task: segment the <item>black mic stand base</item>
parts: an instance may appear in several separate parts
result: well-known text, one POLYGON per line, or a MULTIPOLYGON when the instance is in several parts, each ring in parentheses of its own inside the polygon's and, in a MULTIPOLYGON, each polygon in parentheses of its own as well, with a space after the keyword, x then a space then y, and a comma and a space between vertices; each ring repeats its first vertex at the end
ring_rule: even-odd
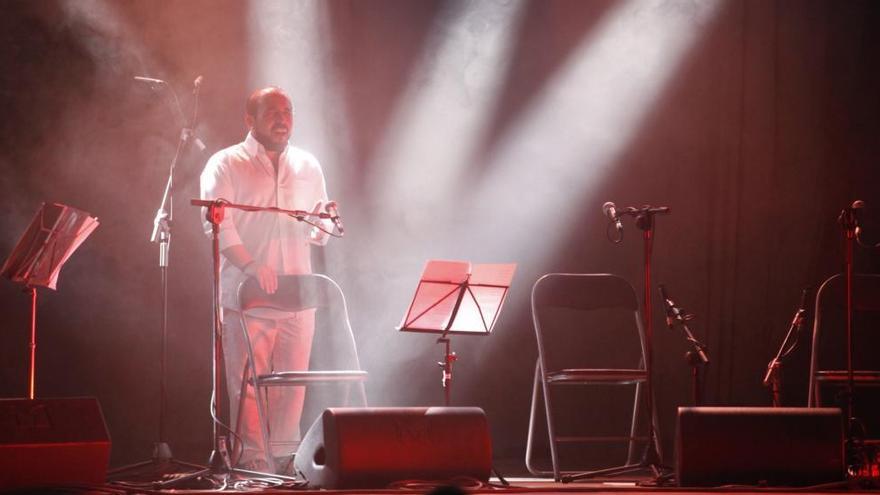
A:
POLYGON ((671 483, 673 474, 672 469, 661 464, 660 455, 652 443, 646 447, 640 462, 613 467, 561 476, 561 483, 568 483, 599 478, 614 478, 619 479, 623 475, 634 473, 642 473, 642 476, 633 476, 627 478, 636 481, 639 486, 664 486, 671 483))
POLYGON ((299 482, 295 477, 247 469, 229 467, 229 460, 226 453, 212 449, 206 466, 199 470, 163 480, 150 483, 150 489, 165 489, 169 488, 182 489, 224 489, 228 487, 231 481, 237 480, 260 479, 273 479, 282 483, 291 484, 299 482))
POLYGON ((154 481, 163 479, 171 475, 193 470, 202 470, 206 466, 174 459, 170 446, 165 442, 156 442, 153 446, 153 450, 151 459, 127 465, 108 471, 108 478, 110 482, 139 480, 146 481, 154 481))

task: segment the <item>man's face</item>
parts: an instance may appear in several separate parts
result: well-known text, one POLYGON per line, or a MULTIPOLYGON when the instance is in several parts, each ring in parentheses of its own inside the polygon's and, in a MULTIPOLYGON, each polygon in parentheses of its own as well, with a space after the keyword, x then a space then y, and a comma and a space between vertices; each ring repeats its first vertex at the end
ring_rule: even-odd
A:
POLYGON ((246 121, 256 139, 269 151, 282 151, 287 144, 292 132, 293 122, 292 104, 285 95, 278 93, 268 93, 261 98, 256 117, 250 115, 246 115, 246 121))

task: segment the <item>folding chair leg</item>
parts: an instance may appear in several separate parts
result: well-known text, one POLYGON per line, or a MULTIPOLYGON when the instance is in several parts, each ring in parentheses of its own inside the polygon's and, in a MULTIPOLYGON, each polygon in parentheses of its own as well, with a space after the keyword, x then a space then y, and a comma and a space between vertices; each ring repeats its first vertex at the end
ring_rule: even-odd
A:
MULTIPOLYGON (((637 457, 639 452, 635 449, 637 442, 633 439, 637 436, 638 430, 638 421, 642 414, 641 407, 641 402, 643 391, 643 381, 636 384, 635 400, 634 403, 629 446, 627 460, 627 464, 633 464, 638 463, 642 460, 637 457)), ((658 415, 656 406, 653 410, 653 417, 649 419, 653 422, 654 438, 647 441, 653 442, 657 453, 662 462, 663 455, 659 439, 660 435, 658 415)))
POLYGON ((235 434, 231 440, 230 453, 231 451, 230 461, 234 467, 244 450, 244 442, 240 440, 241 427, 242 421, 242 412, 246 397, 250 367, 248 363, 246 363, 242 373, 242 379, 238 406, 238 410, 235 428, 234 430, 235 434), (236 454, 237 449, 240 453, 236 454))
POLYGON ((364 384, 362 381, 358 382, 358 387, 360 392, 361 400, 361 405, 364 407, 368 407, 367 397, 364 384))
POLYGON ((555 428, 553 422, 550 392, 542 371, 541 376, 541 382, 545 407, 548 436, 550 447, 554 480, 558 482, 562 480, 556 441, 555 428))
POLYGON ((631 425, 630 434, 630 440, 628 445, 627 464, 632 464, 637 463, 641 460, 637 458, 638 454, 636 438, 638 431, 638 423, 641 413, 642 382, 638 382, 635 386, 634 400, 631 425))
POLYGON ((540 392, 539 379, 543 379, 540 375, 540 363, 536 363, 534 378, 529 420, 526 449, 525 463, 529 472, 537 476, 551 473, 549 471, 537 469, 532 465, 533 455, 534 434, 538 405, 538 400, 540 396, 540 392))
MULTIPOLYGON (((660 438, 660 434, 658 414, 658 408, 654 406, 652 413, 653 428, 654 434, 654 438, 648 440, 654 442, 654 444, 658 458, 659 464, 663 464, 663 454, 662 449, 659 438, 660 438)), ((651 397, 656 405, 656 397, 651 397)))
POLYGON ((257 384, 256 376, 258 376, 252 364, 252 372, 254 377, 254 381, 253 385, 260 429, 263 442, 264 452, 270 472, 275 473, 276 468, 270 442, 270 436, 268 426, 268 415, 264 410, 267 406, 264 400, 262 387, 257 384))
POLYGON ((555 441, 554 430, 549 417, 550 407, 547 401, 547 390, 543 383, 543 374, 540 367, 540 360, 536 364, 533 385, 532 401, 530 411, 530 415, 525 458, 526 466, 530 473, 537 476, 540 476, 552 474, 557 482, 561 480, 561 472, 558 463, 555 441), (539 399, 543 399, 545 404, 545 412, 548 416, 547 425, 551 456, 552 470, 539 469, 533 465, 534 453, 535 428, 537 421, 539 399))

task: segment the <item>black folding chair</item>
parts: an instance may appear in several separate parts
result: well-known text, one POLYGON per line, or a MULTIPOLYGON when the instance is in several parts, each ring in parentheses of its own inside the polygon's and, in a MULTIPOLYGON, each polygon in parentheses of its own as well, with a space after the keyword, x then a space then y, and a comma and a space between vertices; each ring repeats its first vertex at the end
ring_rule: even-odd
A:
MULTIPOLYGON (((542 276, 532 287, 531 306, 539 353, 535 371, 526 452, 526 465, 531 473, 539 476, 552 474, 555 480, 560 481, 563 474, 580 473, 584 471, 561 471, 559 444, 592 442, 613 443, 627 442, 628 450, 626 464, 613 468, 601 469, 603 473, 621 472, 638 466, 636 444, 649 441, 647 436, 637 437, 642 387, 647 378, 644 362, 644 333, 635 290, 626 280, 612 274, 576 274, 555 273, 542 276), (632 387, 634 393, 629 432, 596 436, 560 435, 554 417, 559 412, 553 405, 554 391, 572 386, 619 386, 632 387), (543 397, 552 470, 536 468, 534 457, 535 432, 539 402, 543 397), (602 354, 601 362, 583 362, 584 354, 602 354), (581 353, 581 345, 598 347, 597 352, 581 353), (591 341, 593 333, 605 338, 600 342, 591 341)), ((653 419, 656 431, 657 424, 656 415, 653 419)))
POLYGON ((360 368, 354 337, 343 292, 337 283, 327 276, 318 274, 278 276, 278 291, 270 295, 263 291, 256 280, 250 277, 241 283, 237 293, 240 306, 241 322, 247 349, 248 362, 244 370, 239 411, 245 399, 247 386, 254 387, 257 409, 266 456, 271 470, 275 471, 271 446, 277 444, 291 444, 291 439, 271 439, 268 424, 268 415, 265 390, 269 387, 304 387, 321 384, 336 384, 344 386, 341 405, 349 405, 351 384, 355 386, 359 399, 359 405, 366 406, 367 402, 364 384, 368 374, 360 368), (296 371, 290 370, 279 370, 258 374, 254 364, 253 347, 247 332, 248 314, 256 310, 271 309, 284 312, 296 312, 314 308, 327 310, 322 313, 330 315, 329 322, 316 321, 315 340, 324 339, 333 350, 334 364, 332 369, 296 371))

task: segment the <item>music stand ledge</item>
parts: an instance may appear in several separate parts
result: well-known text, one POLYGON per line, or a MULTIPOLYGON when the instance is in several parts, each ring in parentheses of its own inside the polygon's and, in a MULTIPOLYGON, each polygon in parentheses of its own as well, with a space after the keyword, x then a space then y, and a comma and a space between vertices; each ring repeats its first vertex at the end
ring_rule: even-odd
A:
POLYGON ((412 300, 400 326, 396 330, 404 331, 441 334, 435 342, 445 345, 444 360, 437 363, 442 369, 442 383, 446 407, 451 404, 452 366, 457 357, 451 350, 450 334, 490 336, 507 296, 517 264, 472 264, 466 261, 428 260, 426 264, 412 300))

